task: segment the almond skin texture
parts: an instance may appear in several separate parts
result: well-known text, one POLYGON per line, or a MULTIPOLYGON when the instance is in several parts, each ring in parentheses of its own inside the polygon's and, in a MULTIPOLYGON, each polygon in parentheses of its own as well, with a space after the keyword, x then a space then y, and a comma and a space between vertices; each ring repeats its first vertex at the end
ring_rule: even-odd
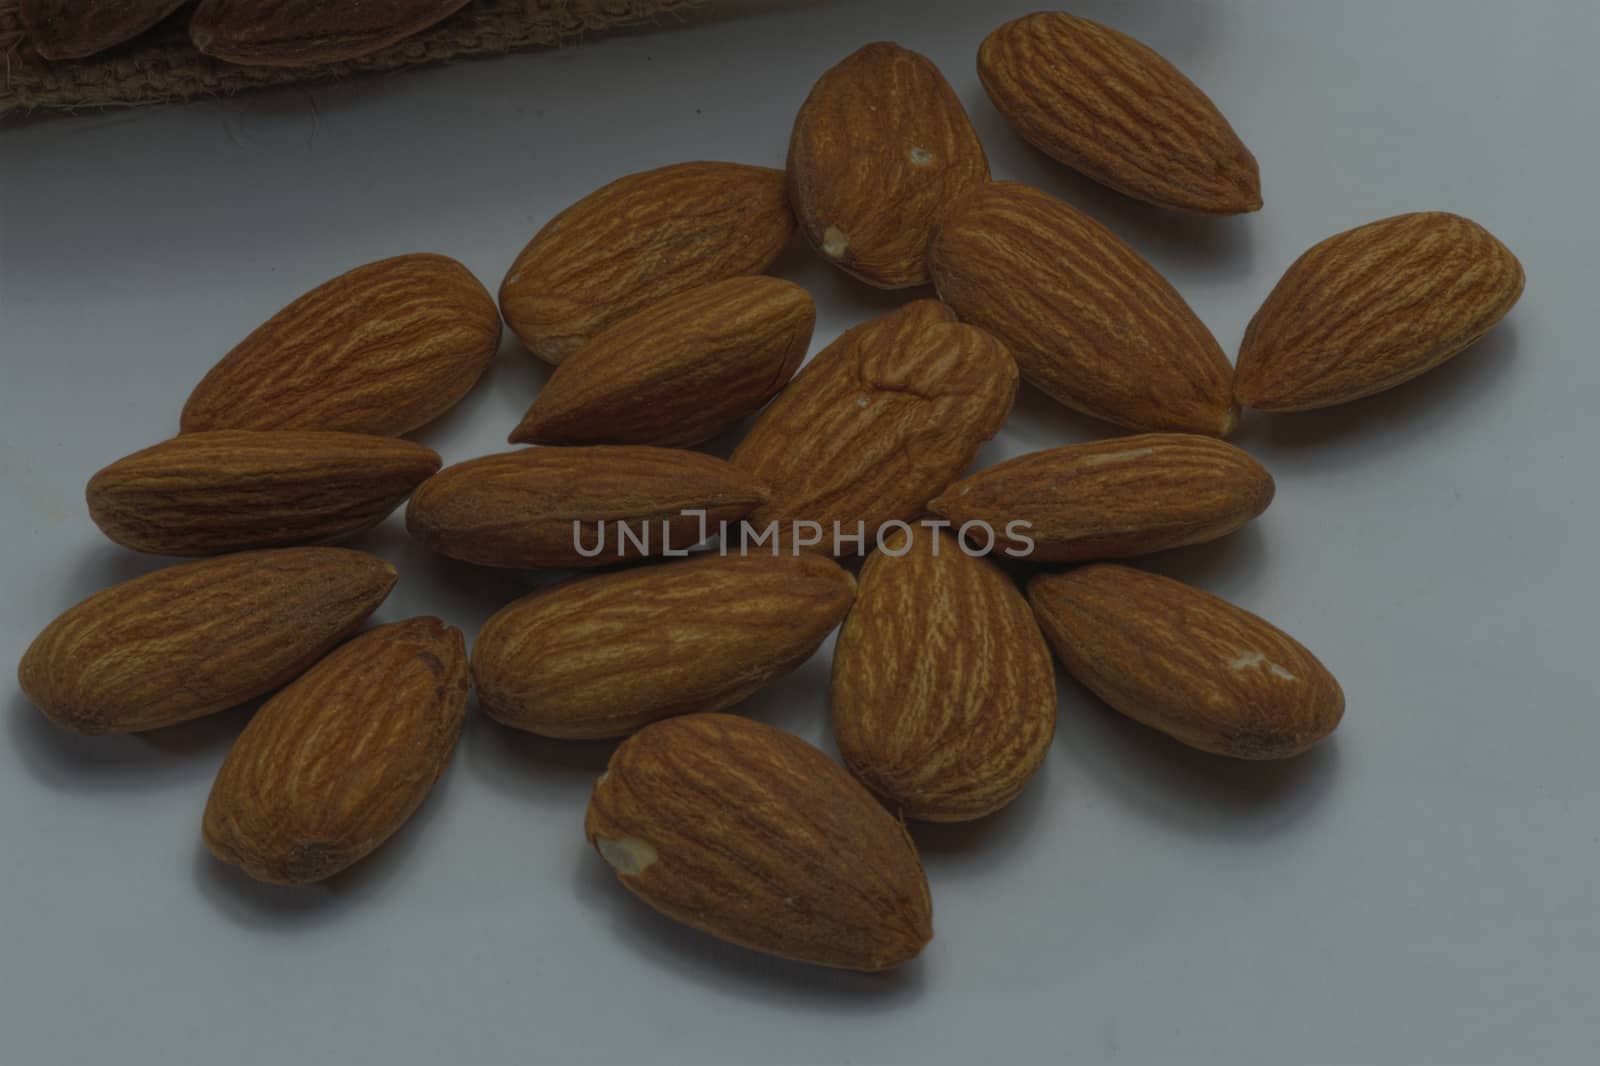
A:
POLYGON ((295 300, 235 347, 196 387, 183 409, 181 428, 184 433, 224 429, 316 429, 390 435, 408 432, 437 418, 467 394, 485 370, 500 344, 501 325, 489 292, 460 263, 439 255, 415 254, 378 261, 345 273, 295 300))
POLYGON ((133 550, 170 555, 200 555, 321 541, 374 527, 392 512, 418 484, 439 470, 440 458, 434 451, 408 441, 358 434, 311 431, 222 431, 184 435, 137 452, 99 471, 87 485, 90 516, 110 539, 133 550))
POLYGON ((1035 577, 1028 585, 1028 597, 1047 638, 1069 673, 1120 713, 1202 751, 1248 760, 1280 759, 1300 754, 1332 732, 1343 716, 1344 696, 1333 676, 1306 648, 1262 619, 1219 598, 1172 579, 1112 564, 1095 564, 1068 572, 1035 577))
POLYGON ((449 467, 422 484, 409 502, 406 521, 409 532, 435 552, 484 566, 529 568, 594 568, 646 556, 685 551, 724 522, 736 522, 770 497, 768 491, 746 473, 715 457, 693 452, 641 446, 598 446, 571 448, 530 448, 480 458, 449 467))
POLYGON ((1313 247, 1292 265, 1248 326, 1240 353, 1235 391, 1241 405, 1268 411, 1301 411, 1331 406, 1379 393, 1427 372, 1471 345, 1499 322, 1518 300, 1526 283, 1522 266, 1508 248, 1476 222, 1448 213, 1415 213, 1386 219, 1334 236, 1313 247))
POLYGON ((461 631, 426 617, 379 627, 344 644, 258 710, 227 755, 212 788, 202 821, 203 838, 213 855, 264 882, 292 885, 318 881, 337 873, 370 854, 403 825, 424 800, 448 762, 461 732, 469 688, 467 660, 461 631))
POLYGON ((1104 25, 1060 12, 1039 12, 1007 23, 989 35, 980 48, 977 72, 994 105, 1024 140, 1067 166, 1130 197, 1161 206, 1208 214, 1227 215, 1256 211, 1262 206, 1258 163, 1211 100, 1167 60, 1142 43, 1104 25))
POLYGON ((948 201, 989 179, 988 163, 980 142, 958 98, 936 66, 924 56, 893 43, 879 42, 861 48, 821 76, 801 108, 791 134, 787 165, 789 197, 803 234, 822 257, 867 283, 887 290, 927 284, 926 252, 933 219, 948 201))
POLYGON ((842 757, 852 772, 890 807, 906 818, 943 822, 968 821, 991 813, 1013 801, 1041 764, 1056 729, 1054 663, 1027 603, 1010 578, 988 560, 967 555, 953 537, 922 527, 910 535, 901 532, 863 564, 859 593, 835 647, 831 694, 833 727, 842 757))
POLYGON ((883 523, 919 518, 928 500, 960 475, 1010 412, 1017 385, 1017 369, 1003 345, 983 331, 957 323, 948 306, 925 299, 847 331, 812 360, 764 412, 732 455, 732 462, 773 488, 773 500, 750 517, 751 524, 761 529, 775 520, 785 532, 797 521, 819 522, 824 531, 822 550, 832 550, 833 522, 849 537, 864 525, 866 545, 847 545, 850 552, 869 551, 883 523))
POLYGON ((1050 449, 1013 458, 956 483, 929 504, 929 510, 960 527, 975 521, 995 530, 998 548, 1034 562, 1060 562, 1129 557, 1217 539, 1234 531, 1263 512, 1273 499, 1275 488, 1271 475, 1247 453, 1220 440, 1192 434, 1150 434, 1110 439, 1050 449), (1013 521, 1030 523, 1017 537, 1006 537, 1006 526, 1013 521))
POLYGON ((734 715, 706 714, 672 718, 649 726, 619 746, 591 796, 585 826, 588 839, 631 892, 666 916, 730 942, 770 954, 826 966, 869 972, 890 969, 914 958, 932 936, 930 895, 916 848, 904 828, 852 777, 816 748, 781 730, 734 715))
POLYGON ((638 173, 614 181, 564 210, 542 228, 516 259, 499 290, 504 318, 528 349, 545 362, 557 364, 611 325, 676 294, 727 278, 762 273, 789 243, 795 224, 785 196, 783 171, 724 162, 690 162, 638 173))
POLYGON ((809 554, 708 555, 574 581, 518 599, 489 619, 475 642, 472 666, 480 703, 488 715, 509 726, 553 738, 621 737, 665 716, 727 709, 808 659, 849 610, 856 584, 849 574, 824 557, 809 554))
POLYGON ((27 33, 28 44, 45 60, 65 60, 87 57, 127 42, 155 25, 183 4, 185 0, 19 0, 16 10, 27 33))
POLYGON ((279 0, 270 4, 253 0, 201 0, 190 22, 191 39, 200 52, 234 64, 281 67, 312 66, 356 58, 384 49, 446 18, 465 5, 468 0, 386 0, 380 3, 331 3, 326 0, 279 0))
POLYGON ((806 355, 815 321, 815 307, 809 293, 795 284, 767 276, 748 276, 722 281, 663 300, 610 327, 570 356, 550 377, 510 439, 514 443, 575 444, 613 443, 687 447, 712 438, 760 408, 787 383, 806 355))
POLYGON ((1009 347, 1024 377, 1060 403, 1098 418, 1137 430, 1191 432, 1226 437, 1238 420, 1231 398, 1232 369, 1212 335, 1173 287, 1126 243, 1084 213, 1031 187, 998 181, 966 195, 941 218, 930 251, 930 268, 940 297, 966 321, 992 333, 1009 347))
POLYGON ((163 727, 233 707, 291 682, 348 635, 385 599, 396 580, 395 569, 378 558, 357 551, 316 547, 244 553, 169 567, 102 591, 63 613, 38 636, 25 654, 17 671, 22 690, 47 717, 64 728, 87 734, 138 732, 163 727))

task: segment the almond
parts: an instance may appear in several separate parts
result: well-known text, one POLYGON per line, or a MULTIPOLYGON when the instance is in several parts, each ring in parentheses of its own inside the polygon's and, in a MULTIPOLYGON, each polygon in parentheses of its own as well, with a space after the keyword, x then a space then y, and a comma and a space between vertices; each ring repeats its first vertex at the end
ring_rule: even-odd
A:
POLYGON ((809 294, 797 285, 773 277, 749 276, 714 283, 661 301, 611 326, 568 357, 551 376, 510 438, 513 443, 579 444, 604 443, 686 447, 710 439, 761 407, 786 384, 806 355, 815 321, 815 307, 809 294))
POLYGON ((1025 378, 1062 404, 1109 422, 1140 430, 1193 432, 1225 437, 1237 423, 1237 411, 1231 400, 1232 370, 1216 341, 1174 288, 1126 243, 1084 213, 1036 189, 1017 183, 995 182, 964 196, 939 221, 930 251, 930 267, 939 295, 963 320, 991 332, 1008 346, 1025 378))
POLYGON ((795 960, 860 971, 883 971, 913 959, 932 936, 930 896, 917 851, 905 829, 853 778, 814 747, 771 726, 730 715, 702 714, 653 723, 618 747, 592 793, 585 824, 587 837, 627 889, 664 915, 735 944, 795 960))
POLYGON ((704 555, 687 560, 582 579, 531 594, 502 609, 482 627, 473 650, 473 671, 482 708, 492 717, 509 726, 550 737, 593 738, 622 736, 669 715, 724 710, 806 661, 843 618, 854 593, 854 580, 832 561, 809 554, 704 555))
POLYGON ((264 882, 301 885, 330 877, 368 855, 395 833, 420 806, 447 764, 461 732, 469 687, 466 653, 461 631, 427 617, 378 627, 342 646, 266 703, 249 722, 222 763, 205 808, 202 834, 212 854, 264 882))
POLYGON ((914 519, 922 514, 927 501, 960 475, 1009 414, 1017 386, 1017 369, 1002 344, 981 330, 959 324, 948 307, 924 299, 848 331, 817 355, 760 416, 731 459, 773 489, 773 498, 750 517, 751 524, 763 528, 776 521, 783 533, 802 520, 821 524, 829 548, 835 523, 844 537, 866 536, 853 550, 864 554, 885 523, 914 519))
POLYGON ((1416 213, 1381 220, 1335 236, 1316 245, 1293 264, 1250 323, 1241 348, 1235 390, 1241 405, 1268 411, 1296 411, 1327 407, 1382 392, 1440 365, 1488 332, 1517 302, 1525 286, 1522 266, 1510 250, 1479 224, 1451 213, 1416 213))
POLYGON ((183 4, 186 0, 17 0, 16 11, 27 34, 28 44, 45 60, 64 60, 83 58, 123 44, 151 28, 183 4))
POLYGON ((1273 499, 1275 488, 1271 475, 1247 453, 1220 440, 1192 434, 1150 434, 1110 439, 1050 449, 1013 458, 956 483, 929 504, 929 510, 962 528, 971 523, 987 537, 996 530, 998 544, 1009 554, 1041 563, 1128 557, 1217 539, 1234 531, 1263 512, 1273 499), (1016 536, 1005 534, 1017 522, 1016 536))
POLYGON ((1117 711, 1199 750, 1242 759, 1279 759, 1302 753, 1334 730, 1343 714, 1344 696, 1333 676, 1307 649, 1266 621, 1226 601, 1172 579, 1112 564, 1095 564, 1068 572, 1034 577, 1027 593, 1043 630, 1067 671, 1117 711))
POLYGON ((408 432, 437 418, 467 394, 486 368, 499 346, 501 327, 492 297, 462 265, 443 256, 418 254, 382 260, 345 273, 295 300, 233 349, 196 387, 183 409, 181 428, 184 433, 223 429, 316 429, 392 435, 408 432))
POLYGON ((145 449, 102 469, 89 482, 87 496, 91 519, 114 541, 133 550, 172 555, 198 555, 321 541, 371 528, 388 516, 416 486, 440 468, 440 458, 434 451, 408 441, 359 434, 312 431, 270 432, 243 430, 188 434, 145 449))
POLYGON ((373 556, 345 549, 316 547, 245 553, 170 567, 109 588, 74 606, 46 627, 25 653, 17 672, 22 690, 50 720, 81 733, 134 732, 159 728, 229 708, 281 687, 304 671, 350 633, 385 599, 396 580, 395 569, 373 556))
POLYGON ((935 65, 924 56, 893 43, 879 42, 864 46, 822 75, 800 109, 791 136, 787 166, 789 197, 802 232, 819 254, 865 282, 887 290, 927 284, 926 251, 933 219, 949 200, 989 179, 989 167, 983 148, 958 97, 935 65))
POLYGON ((282 67, 312 66, 356 58, 384 49, 440 21, 466 5, 467 0, 386 0, 380 3, 330 3, 325 0, 278 0, 266 4, 255 0, 201 0, 189 24, 192 41, 200 52, 235 64, 282 67))
POLYGON ((925 528, 898 534, 863 564, 858 595, 835 646, 831 692, 833 728, 844 762, 863 783, 903 817, 944 822, 973 820, 1011 803, 1040 766, 1054 734, 1056 715, 1055 667, 1027 603, 1010 578, 990 561, 967 554, 953 537, 925 528))
POLYGON ((1161 55, 1139 41, 1099 23, 1060 12, 1039 12, 1008 22, 990 34, 979 49, 979 78, 997 109, 1023 139, 1060 162, 1128 196, 1157 205, 1201 213, 1226 215, 1257 211, 1262 205, 1257 161, 1207 95, 1161 55))
POLYGON ((598 446, 571 448, 529 448, 467 461, 447 468, 421 485, 411 499, 406 518, 408 530, 432 550, 465 562, 501 567, 593 568, 643 556, 683 552, 716 531, 721 523, 737 521, 768 499, 768 491, 746 473, 715 457, 693 452, 642 446, 598 446))
POLYGON ((795 225, 785 196, 783 171, 723 162, 690 162, 633 174, 608 184, 559 213, 524 247, 504 279, 499 296, 505 319, 526 346, 542 360, 556 365, 607 327, 669 297, 712 282, 765 271, 788 243, 795 225))

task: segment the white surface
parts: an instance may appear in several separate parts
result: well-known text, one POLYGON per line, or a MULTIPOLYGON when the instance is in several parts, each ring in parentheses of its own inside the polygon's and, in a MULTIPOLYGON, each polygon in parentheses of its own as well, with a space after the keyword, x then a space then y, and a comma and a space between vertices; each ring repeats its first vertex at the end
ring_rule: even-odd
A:
MULTIPOLYGON (((0 697, 0 1062, 1215 1063, 1592 1063, 1600 982, 1600 785, 1595 630, 1599 361, 1595 354, 1597 9, 1587 2, 1078 3, 1163 50, 1214 96, 1261 160, 1267 209, 1244 220, 1182 221, 1094 188, 1020 145, 980 93, 972 61, 984 32, 1037 2, 822 4, 346 86, 41 123, 0 131, 1 564, 0 660, 10 665, 51 616, 104 585, 160 566, 105 543, 84 514, 81 486, 100 465, 170 434, 190 385, 240 337, 302 290, 362 261, 419 249, 459 256, 493 288, 522 243, 552 212, 618 174, 694 157, 781 165, 791 116, 818 73, 863 42, 893 37, 939 60, 974 115, 997 173, 1066 195, 1118 229, 1172 277, 1229 351, 1282 269, 1315 239, 1404 209, 1452 209, 1482 220, 1524 259, 1529 291, 1508 322, 1475 350, 1422 381, 1343 411, 1250 421, 1239 436, 1278 476, 1278 502, 1247 533, 1157 563, 1264 614, 1306 641, 1344 681, 1350 709, 1336 739, 1292 766, 1237 766, 1198 755, 1118 719, 1067 683, 1060 733, 1043 772, 1011 811, 971 829, 918 830, 935 894, 936 938, 922 961, 885 980, 820 971, 750 955, 660 920, 620 889, 583 841, 580 816, 606 748, 531 742, 474 720, 451 770, 416 821, 370 862, 324 889, 259 889, 203 854, 197 824, 211 778, 242 711, 146 738, 83 740, 55 732, 14 692, 0 697)), ((394 522, 359 542, 399 564, 404 577, 379 619, 438 612, 471 632, 522 587, 512 578, 428 558, 394 522)), ((452 462, 497 449, 543 377, 509 337, 498 363, 467 403, 420 437, 452 462)), ((822 307, 816 343, 903 298, 868 291, 795 249, 780 272, 812 288, 822 307)), ((1029 393, 983 461, 1105 432, 1029 393)), ((827 652, 748 710, 823 742, 827 652)))

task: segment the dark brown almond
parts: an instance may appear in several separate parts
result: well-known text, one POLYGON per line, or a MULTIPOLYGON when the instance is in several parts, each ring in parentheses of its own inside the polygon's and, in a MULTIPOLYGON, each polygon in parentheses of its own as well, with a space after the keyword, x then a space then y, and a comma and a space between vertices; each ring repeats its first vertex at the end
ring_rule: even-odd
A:
POLYGON ((200 0, 190 23, 190 35, 198 51, 234 64, 283 67, 314 66, 356 58, 384 49, 440 21, 465 6, 468 0, 389 0, 343 3, 326 0, 200 0))
POLYGON ((129 41, 151 28, 182 5, 186 0, 17 0, 16 11, 26 32, 26 41, 40 57, 49 60, 67 60, 88 57, 129 41))

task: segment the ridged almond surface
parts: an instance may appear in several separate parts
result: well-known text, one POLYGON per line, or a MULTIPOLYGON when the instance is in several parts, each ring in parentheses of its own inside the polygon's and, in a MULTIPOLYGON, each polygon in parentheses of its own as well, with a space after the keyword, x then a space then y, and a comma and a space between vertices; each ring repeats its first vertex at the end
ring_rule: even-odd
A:
POLYGON ((642 444, 683 448, 706 441, 760 408, 787 383, 806 355, 815 321, 815 306, 808 292, 795 284, 765 275, 730 279, 667 298, 611 326, 568 357, 551 376, 510 438, 513 443, 576 444, 642 444))
POLYGON ((619 746, 591 795, 585 826, 589 840, 629 890, 666 916, 740 946, 800 961, 860 971, 883 971, 913 959, 932 936, 930 895, 919 857, 907 832, 856 780, 816 748, 781 730, 734 715, 704 714, 672 718, 649 726, 619 746))
POLYGON ((930 251, 930 268, 940 297, 965 321, 989 331, 1007 345, 1025 378, 1061 403, 1098 418, 1138 430, 1192 432, 1226 437, 1238 420, 1232 400, 1232 369, 1211 333, 1172 286, 1125 242, 1086 214, 1038 190, 1018 183, 996 182, 966 195, 941 217, 930 251))
POLYGON ((594 568, 644 556, 687 550, 705 535, 715 535, 722 521, 735 522, 768 499, 768 491, 750 475, 715 457, 694 452, 643 446, 598 446, 566 448, 531 447, 452 465, 422 484, 410 499, 406 520, 409 532, 432 550, 463 561, 488 566, 528 568, 594 568))
POLYGON ((1262 206, 1258 163, 1208 96, 1165 58, 1139 41, 1099 23, 1060 12, 1039 12, 1008 22, 990 34, 980 48, 977 72, 994 105, 1023 139, 1055 159, 1101 183, 1134 198, 1162 206, 1209 214, 1233 214, 1256 211, 1262 206))
POLYGON ((1249 325, 1240 352, 1235 390, 1241 405, 1268 411, 1299 411, 1331 406, 1382 392, 1438 366, 1487 333, 1517 303, 1526 282, 1522 266, 1509 249, 1479 224, 1457 215, 1432 212, 1395 216, 1334 236, 1313 247, 1292 265, 1249 325))
POLYGON ((847 331, 812 360, 762 414, 732 455, 732 462, 772 488, 772 500, 749 518, 760 529, 775 521, 784 536, 796 521, 815 521, 824 528, 825 549, 831 550, 833 522, 848 536, 864 525, 867 551, 885 522, 910 520, 922 515, 927 501, 960 475, 1010 412, 1017 385, 1017 369, 1003 345, 983 331, 957 323, 948 306, 925 299, 847 331))
POLYGON ((650 305, 687 290, 731 277, 763 273, 788 243, 795 226, 787 201, 782 170, 723 162, 689 162, 633 174, 614 181, 565 209, 540 230, 515 260, 502 285, 499 300, 507 323, 536 357, 556 365, 604 329, 650 305))
POLYGON ((463 725, 469 688, 467 658, 461 631, 426 616, 379 627, 344 644, 259 709, 231 748, 217 775, 205 809, 202 830, 207 847, 218 859, 238 866, 255 879, 278 884, 303 884, 327 878, 367 856, 399 829, 421 804, 448 763, 463 725))
POLYGON ((1040 766, 1054 734, 1056 715, 1055 675, 1051 656, 1027 603, 1009 576, 986 559, 969 556, 953 537, 924 527, 896 536, 863 564, 858 595, 835 646, 831 691, 833 728, 844 762, 864 784, 904 817, 932 821, 967 821, 987 815, 1012 802, 1040 766))
POLYGON ((895 289, 927 284, 926 251, 934 216, 954 197, 989 178, 988 163, 980 141, 954 91, 930 59, 892 42, 868 43, 825 73, 817 82, 799 111, 791 136, 787 165, 789 197, 803 234, 824 258, 864 281, 881 288, 895 289))
POLYGON ((408 432, 439 417, 470 391, 498 349, 502 326, 491 295, 462 264, 442 256, 416 253, 383 260, 351 270, 296 299, 229 352, 196 387, 183 408, 181 427, 184 433, 224 429, 316 429, 392 435, 408 432))
POLYGON ((314 547, 244 553, 173 566, 104 590, 63 613, 35 639, 18 666, 20 688, 49 719, 68 729, 89 734, 135 732, 159 728, 235 706, 278 688, 298 676, 353 631, 385 599, 397 579, 394 567, 370 555, 345 549, 314 547))
POLYGON ((277 0, 263 4, 260 0, 200 0, 190 23, 191 39, 200 52, 235 64, 282 67, 312 66, 355 58, 386 48, 440 21, 466 5, 467 0, 387 0, 337 4, 326 0, 277 0))
POLYGON ((999 548, 1035 562, 1061 562, 1134 556, 1221 538, 1265 511, 1276 491, 1271 475, 1247 453, 1221 440, 1192 434, 1147 434, 1109 439, 1045 450, 1013 458, 957 482, 929 504, 929 511, 951 520, 958 529, 969 522, 982 535, 985 526, 996 531, 999 548), (1005 536, 1011 522, 1028 522, 1018 537, 1005 536))
POLYGON ((133 550, 172 555, 197 555, 317 542, 371 528, 388 516, 416 486, 440 469, 440 456, 419 444, 391 438, 339 432, 242 430, 187 434, 137 452, 99 471, 88 483, 87 497, 91 519, 114 541, 133 550))
POLYGON ((1064 573, 1037 576, 1028 585, 1028 596, 1046 636, 1068 671, 1115 710, 1199 750, 1242 759, 1278 759, 1300 754, 1333 731, 1342 717, 1345 697, 1332 675, 1306 648, 1263 619, 1208 593, 1165 577, 1111 564, 1095 564, 1064 573))
POLYGON ((822 556, 762 553, 744 556, 716 554, 577 580, 518 599, 487 620, 473 647, 473 669, 479 700, 487 714, 509 726, 550 737, 591 738, 623 736, 665 716, 727 709, 807 660, 848 611, 856 584, 849 574, 822 556))
POLYGON ((45 60, 65 60, 87 57, 127 42, 155 25, 183 4, 186 0, 18 0, 16 11, 27 33, 28 44, 45 60))

